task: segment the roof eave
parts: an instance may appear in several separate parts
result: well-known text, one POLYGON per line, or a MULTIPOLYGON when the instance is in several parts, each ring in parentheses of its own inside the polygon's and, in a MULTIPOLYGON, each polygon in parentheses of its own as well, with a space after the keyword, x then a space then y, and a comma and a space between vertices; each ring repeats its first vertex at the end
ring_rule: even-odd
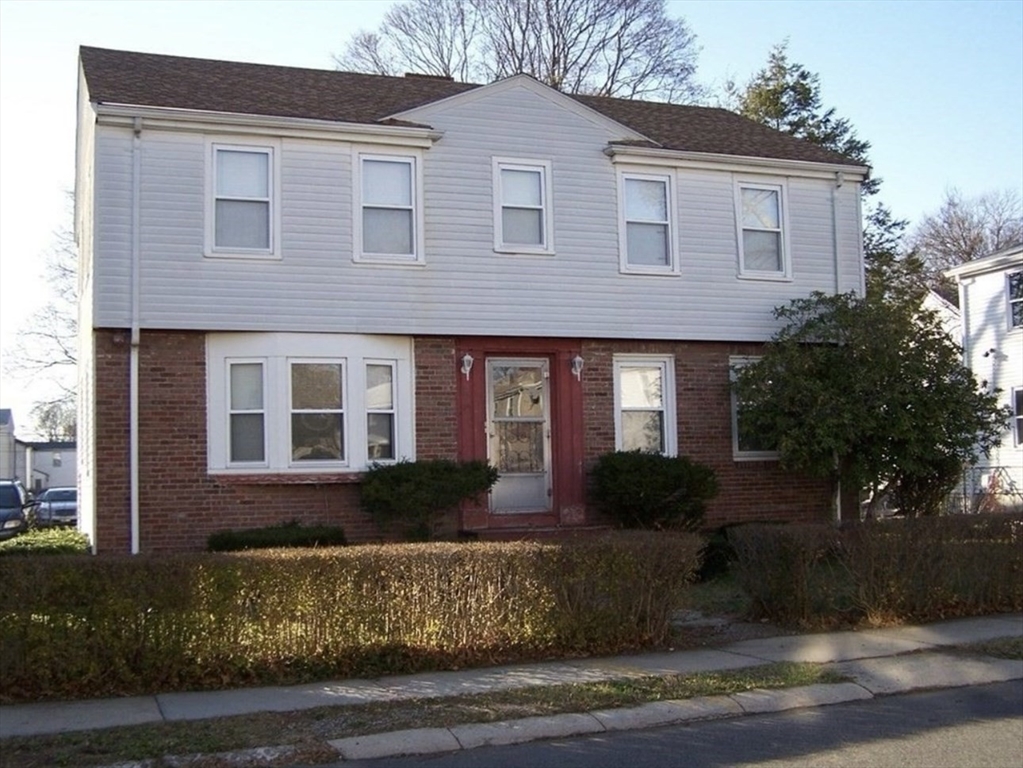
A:
POLYGON ((170 107, 93 102, 99 123, 109 125, 132 125, 135 118, 141 118, 145 127, 173 130, 198 130, 225 133, 237 132, 309 137, 336 137, 340 135, 357 135, 362 138, 375 138, 383 142, 392 142, 415 146, 429 146, 443 136, 443 132, 426 125, 397 125, 391 124, 342 122, 323 119, 199 110, 170 107))
POLYGON ((841 173, 847 180, 861 182, 869 177, 870 167, 856 165, 742 155, 722 154, 615 144, 611 144, 603 151, 615 162, 631 162, 660 165, 685 165, 689 167, 704 167, 720 169, 722 165, 730 165, 742 170, 755 169, 769 171, 786 171, 808 176, 834 176, 841 173))
POLYGON ((964 278, 1017 266, 1023 266, 1023 245, 1016 245, 987 256, 952 267, 944 272, 945 276, 959 280, 964 278))

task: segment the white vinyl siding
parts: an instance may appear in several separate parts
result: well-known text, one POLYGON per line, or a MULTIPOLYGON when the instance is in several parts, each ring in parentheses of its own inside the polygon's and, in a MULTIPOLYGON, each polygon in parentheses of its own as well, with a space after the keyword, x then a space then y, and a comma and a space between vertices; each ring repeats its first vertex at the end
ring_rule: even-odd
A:
MULTIPOLYGON (((619 236, 618 168, 601 150, 621 135, 554 106, 526 88, 516 87, 469 105, 439 104, 416 114, 416 119, 444 134, 429 150, 396 150, 338 139, 281 138, 275 162, 280 168, 280 249, 284 260, 203 259, 205 137, 199 133, 151 129, 143 130, 140 229, 140 304, 143 329, 423 335, 555 336, 565 338, 631 338, 766 342, 778 327, 772 308, 814 291, 836 291, 831 202, 834 179, 785 178, 793 281, 737 280, 734 172, 702 168, 655 169, 671 176, 676 247, 684 280, 622 275, 619 236), (416 237, 424 241, 425 267, 405 259, 361 259, 354 246, 361 216, 357 161, 360 154, 387 155, 415 156, 423 206, 416 237), (524 258, 494 251, 493 157, 535 158, 540 146, 553 166, 552 214, 557 258, 524 258)), ((131 326, 132 129, 99 125, 96 138, 95 328, 131 326)), ((841 292, 860 288, 858 185, 849 182, 837 191, 841 292)))
POLYGON ((284 473, 363 470, 376 461, 414 458, 411 343, 403 338, 327 334, 249 333, 207 335, 208 419, 209 468, 211 472, 284 473))
POLYGON ((207 151, 206 255, 255 258, 274 258, 278 257, 277 238, 277 168, 275 147, 229 144, 210 141, 207 151))
POLYGON ((533 254, 554 254, 551 163, 547 161, 504 158, 493 158, 494 217, 494 249, 499 252, 533 254))
POLYGON ((674 206, 671 175, 623 172, 619 176, 620 235, 621 271, 626 272, 652 274, 677 274, 679 270, 675 243, 674 206))
POLYGON ((785 188, 783 184, 770 184, 739 181, 736 186, 736 215, 738 234, 739 276, 767 279, 786 279, 792 276, 787 243, 785 188))
POLYGON ((422 206, 419 197, 418 161, 415 156, 359 153, 356 165, 356 193, 357 197, 355 253, 355 261, 379 261, 403 263, 421 263, 423 259, 420 231, 422 206))
POLYGON ((677 455, 677 423, 675 407, 674 363, 673 356, 642 356, 620 355, 614 357, 614 390, 616 450, 623 451, 639 450, 666 455, 677 455))

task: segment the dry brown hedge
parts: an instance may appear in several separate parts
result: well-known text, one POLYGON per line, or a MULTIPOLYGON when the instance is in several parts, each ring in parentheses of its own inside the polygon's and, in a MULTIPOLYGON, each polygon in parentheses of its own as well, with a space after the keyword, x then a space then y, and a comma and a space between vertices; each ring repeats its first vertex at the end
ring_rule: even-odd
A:
POLYGON ((692 534, 620 533, 559 543, 414 544, 158 557, 116 558, 65 557, 9 559, 0 566, 6 588, 0 594, 0 695, 3 700, 131 694, 164 690, 213 688, 337 677, 357 677, 579 654, 612 652, 663 643, 680 593, 697 568, 702 541, 692 534))

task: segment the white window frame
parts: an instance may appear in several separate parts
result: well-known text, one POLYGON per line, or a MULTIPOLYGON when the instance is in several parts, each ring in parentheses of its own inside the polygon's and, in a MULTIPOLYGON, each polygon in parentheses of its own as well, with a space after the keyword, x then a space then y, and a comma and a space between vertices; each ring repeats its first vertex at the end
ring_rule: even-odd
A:
POLYGON ((392 464, 398 462, 398 397, 399 383, 397 361, 393 360, 365 358, 362 365, 363 385, 364 391, 368 391, 368 367, 372 365, 391 368, 392 400, 392 407, 388 409, 371 409, 367 403, 363 411, 366 424, 366 444, 365 448, 368 456, 369 450, 368 440, 369 434, 369 415, 374 414, 392 414, 392 451, 395 455, 390 458, 373 458, 369 460, 375 464, 392 464))
MULTIPOLYGON (((232 468, 258 469, 268 467, 268 427, 267 410, 268 367, 266 358, 260 357, 226 357, 223 366, 225 409, 225 416, 223 423, 225 450, 225 465, 232 468), (236 412, 231 407, 231 366, 236 365, 252 365, 257 364, 261 366, 263 399, 261 412, 263 416, 263 461, 232 461, 231 456, 231 418, 236 412)), ((240 411, 237 413, 251 413, 254 411, 240 411)))
MULTIPOLYGON (((615 426, 615 449, 619 451, 624 450, 623 443, 621 373, 622 368, 639 367, 661 368, 662 380, 662 410, 664 421, 664 450, 663 455, 674 456, 678 455, 678 433, 675 378, 675 360, 673 355, 615 354, 613 359, 614 422, 615 426)), ((637 409, 646 411, 651 409, 637 409)))
MULTIPOLYGON (((787 185, 784 180, 768 180, 736 179, 734 186, 734 198, 738 261, 737 268, 739 277, 745 279, 776 281, 790 281, 792 277, 791 250, 789 240, 790 229, 788 215, 787 185), (742 194, 743 189, 763 190, 776 192, 778 196, 780 233, 780 241, 782 269, 778 271, 750 270, 745 267, 744 240, 743 233, 747 228, 743 226, 742 213, 743 209, 742 194)), ((778 231, 773 229, 751 229, 749 231, 778 231)))
POLYGON ((1005 286, 1007 321, 1007 328, 1009 332, 1023 330, 1023 322, 1018 324, 1014 323, 1013 312, 1013 305, 1018 304, 1023 305, 1023 299, 1013 299, 1011 289, 1011 278, 1016 275, 1023 282, 1023 271, 1006 272, 1005 286))
POLYGON ((353 183, 353 221, 353 261, 357 263, 382 264, 405 266, 425 264, 425 243, 423 222, 422 165, 422 154, 418 152, 388 152, 378 147, 353 149, 352 169, 353 183), (410 165, 412 228, 412 254, 387 254, 366 252, 363 248, 363 196, 362 191, 363 165, 364 161, 401 162, 410 165))
POLYGON ((208 137, 206 141, 205 162, 205 219, 204 256, 211 258, 222 258, 265 259, 277 260, 281 259, 280 238, 280 142, 258 142, 248 143, 238 139, 222 140, 208 137), (269 229, 268 248, 243 248, 232 246, 216 246, 217 156, 218 151, 228 151, 265 154, 268 158, 268 223, 269 229))
POLYGON ((617 175, 618 197, 618 215, 620 271, 625 274, 656 275, 678 276, 680 272, 679 259, 677 213, 675 203, 675 174, 671 172, 652 172, 648 169, 642 170, 619 168, 617 175), (628 262, 628 223, 626 203, 626 183, 629 179, 660 182, 665 184, 668 218, 666 222, 668 229, 667 241, 669 253, 668 264, 663 266, 651 265, 633 265, 628 262))
POLYGON ((364 471, 372 464, 415 459, 413 372, 411 338, 338 334, 292 333, 218 333, 207 333, 207 469, 212 474, 292 474, 355 473, 364 471), (291 416, 292 412, 291 367, 295 363, 325 363, 342 365, 342 400, 344 439, 344 459, 293 461, 292 454, 291 416), (230 462, 230 384, 229 365, 233 363, 262 363, 264 379, 264 462, 230 462), (393 371, 394 439, 394 460, 371 461, 368 456, 368 429, 365 368, 367 364, 390 365, 393 371))
POLYGON ((349 438, 348 379, 347 361, 343 358, 321 358, 289 357, 286 360, 287 396, 287 415, 288 459, 290 468, 301 467, 346 466, 350 450, 348 442, 349 438), (342 444, 341 459, 316 459, 294 460, 293 455, 294 437, 292 433, 292 416, 296 413, 307 412, 303 410, 294 410, 292 371, 293 366, 312 364, 340 365, 341 369, 341 409, 317 409, 315 413, 341 413, 342 444))
POLYGON ((1018 403, 1018 398, 1023 398, 1023 386, 1012 387, 1010 394, 1010 406, 1013 412, 1012 425, 1013 438, 1015 447, 1019 447, 1023 446, 1023 408, 1017 407, 1018 403))
MULTIPOLYGON (((548 160, 513 158, 509 157, 492 157, 493 212, 494 220, 494 251, 500 253, 542 255, 555 255, 552 179, 552 163, 548 160), (505 206, 503 200, 502 170, 514 170, 540 173, 541 204, 543 231, 543 239, 539 245, 534 245, 504 242, 503 227, 503 210, 505 206)), ((507 206, 519 208, 523 206, 507 206)))
MULTIPOLYGON (((740 450, 739 443, 738 412, 738 398, 734 388, 730 387, 730 412, 733 460, 737 462, 748 461, 777 461, 780 455, 778 451, 762 451, 740 450)), ((746 365, 757 362, 761 358, 754 356, 731 356, 729 360, 729 383, 734 383, 736 370, 746 365)))

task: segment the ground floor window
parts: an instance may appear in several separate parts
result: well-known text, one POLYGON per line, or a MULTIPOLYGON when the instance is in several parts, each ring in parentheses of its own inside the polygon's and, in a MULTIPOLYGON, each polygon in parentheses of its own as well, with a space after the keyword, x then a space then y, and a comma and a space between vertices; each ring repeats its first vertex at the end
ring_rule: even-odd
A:
POLYGON ((343 470, 363 471, 369 464, 413 457, 412 344, 409 338, 334 334, 242 333, 215 333, 207 335, 207 381, 209 468, 213 471, 255 471, 288 472, 343 470))
POLYGON ((638 450, 669 455, 677 454, 677 423, 675 411, 674 358, 670 356, 648 356, 616 355, 614 359, 615 421, 616 449, 624 451, 638 450))
MULTIPOLYGON (((771 460, 779 458, 776 444, 764 436, 756 433, 742 418, 743 404, 733 389, 731 399, 733 457, 737 460, 771 460)), ((757 360, 755 357, 731 357, 729 361, 731 377, 733 378, 736 370, 757 360)))

